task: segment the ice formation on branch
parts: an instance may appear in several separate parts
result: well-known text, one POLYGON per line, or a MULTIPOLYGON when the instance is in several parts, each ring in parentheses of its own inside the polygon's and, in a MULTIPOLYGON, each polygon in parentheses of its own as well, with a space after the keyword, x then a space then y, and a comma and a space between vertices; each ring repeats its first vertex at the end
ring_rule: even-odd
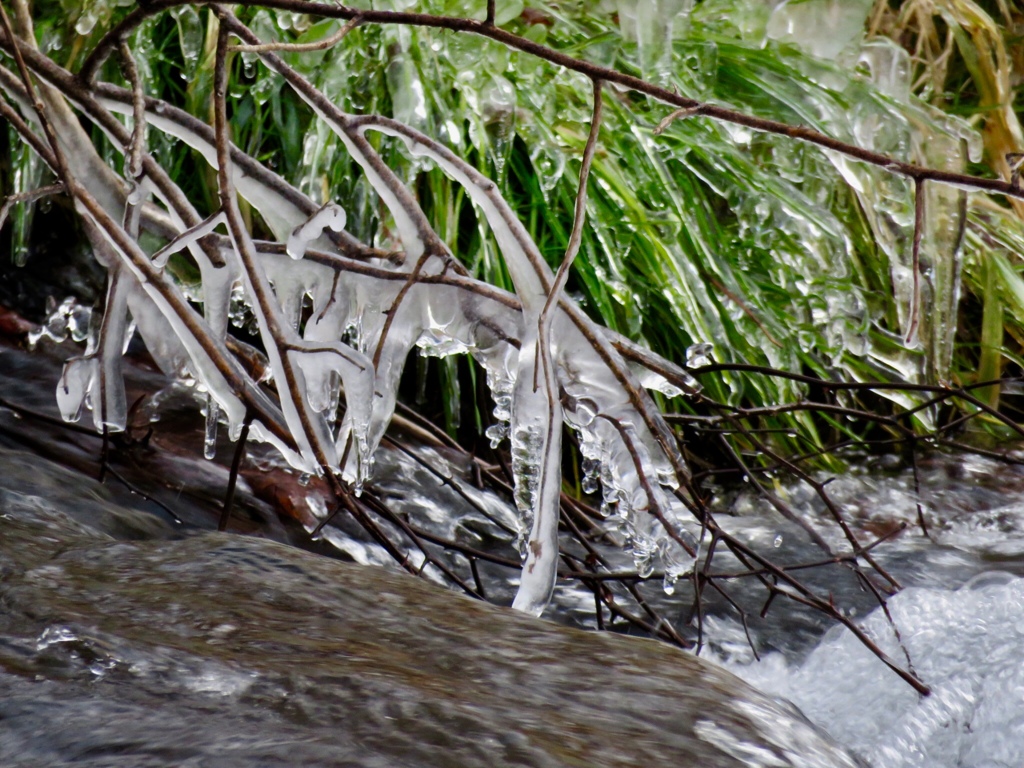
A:
MULTIPOLYGON (((88 88, 34 50, 23 45, 25 60, 43 86, 47 117, 61 135, 69 173, 68 186, 110 281, 103 319, 84 356, 68 361, 57 392, 63 416, 72 421, 90 409, 97 429, 124 430, 126 413, 119 361, 134 328, 164 371, 195 380, 208 394, 208 442, 220 416, 235 440, 248 413, 255 438, 273 442, 297 469, 344 479, 358 488, 372 474, 372 458, 393 415, 403 366, 414 347, 439 357, 468 352, 485 370, 500 420, 509 420, 516 502, 521 514, 524 567, 515 607, 538 616, 550 600, 557 573, 563 423, 578 434, 591 485, 599 477, 607 508, 627 535, 638 570, 647 575, 659 564, 673 580, 693 566, 693 545, 682 528, 687 472, 674 437, 644 387, 676 393, 695 387, 684 371, 593 323, 569 298, 561 297, 551 320, 549 366, 539 352, 539 319, 555 278, 527 231, 492 182, 443 145, 394 119, 344 114, 272 52, 260 53, 264 64, 279 74, 339 137, 395 220, 405 260, 362 245, 345 231, 346 212, 332 202, 320 207, 236 148, 218 152, 215 130, 171 105, 106 83, 88 88), (516 287, 514 296, 471 278, 433 228, 411 192, 386 165, 365 136, 372 131, 390 136, 461 184, 490 227, 516 287), (91 172, 101 160, 77 121, 79 113, 100 127, 118 151, 130 153, 132 135, 116 115, 143 117, 148 127, 193 146, 215 168, 226 158, 221 180, 222 209, 204 221, 153 158, 144 154, 138 179, 120 179, 110 170, 91 172), (228 315, 233 297, 242 299, 256 320, 278 398, 263 393, 260 377, 227 349, 228 315), (257 210, 276 235, 277 242, 253 242, 234 217, 235 193, 257 210), (170 256, 187 252, 201 270, 200 293, 189 296, 166 269, 170 256), (139 246, 139 227, 163 237, 167 244, 151 256, 139 246), (201 316, 188 301, 202 302, 201 316)), ((0 67, 0 85, 30 122, 36 119, 18 75, 0 67)), ((232 16, 221 17, 225 29, 248 45, 261 41, 232 16)))

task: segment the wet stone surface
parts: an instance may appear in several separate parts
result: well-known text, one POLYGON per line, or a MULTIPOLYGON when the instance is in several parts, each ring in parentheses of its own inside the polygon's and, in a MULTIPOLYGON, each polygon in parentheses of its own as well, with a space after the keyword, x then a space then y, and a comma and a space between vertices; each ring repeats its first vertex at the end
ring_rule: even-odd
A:
POLYGON ((799 715, 753 690, 725 671, 654 641, 574 630, 469 600, 402 574, 330 560, 268 540, 213 533, 182 533, 154 516, 117 504, 96 482, 25 453, 3 449, 0 511, 0 747, 4 765, 16 766, 513 765, 702 765, 853 765, 843 752, 799 715))

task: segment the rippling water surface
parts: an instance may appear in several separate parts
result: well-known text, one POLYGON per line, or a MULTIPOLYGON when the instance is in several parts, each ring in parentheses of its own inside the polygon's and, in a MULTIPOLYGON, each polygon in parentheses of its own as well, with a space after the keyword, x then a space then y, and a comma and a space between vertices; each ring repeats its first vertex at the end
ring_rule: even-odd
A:
MULTIPOLYGON (((312 488, 284 520, 266 501, 288 477, 260 470, 240 484, 234 534, 213 534, 226 476, 224 466, 201 459, 202 434, 175 416, 195 410, 191 395, 133 368, 130 389, 162 392, 150 405, 160 424, 145 468, 121 467, 131 480, 159 474, 151 493, 163 506, 133 495, 120 484, 95 482, 97 439, 0 410, 0 766, 504 765, 854 765, 845 752, 781 698, 792 703, 864 763, 876 766, 1010 766, 1024 761, 1024 583, 1024 472, 988 460, 936 457, 922 463, 922 500, 931 540, 917 529, 917 499, 909 473, 870 463, 828 486, 865 540, 907 522, 909 528, 875 554, 907 588, 888 603, 900 638, 853 576, 833 567, 804 573, 807 582, 831 592, 891 657, 908 662, 935 693, 921 699, 842 629, 829 629, 818 616, 781 601, 750 629, 763 661, 755 662, 742 626, 712 604, 706 621, 712 664, 651 641, 571 628, 592 624, 592 596, 562 584, 549 623, 465 599, 388 569, 337 561, 383 562, 386 555, 338 527, 327 542, 310 542, 304 528, 323 509, 312 488), (748 688, 730 670, 770 695, 748 688)), ((449 535, 459 528, 485 548, 514 523, 506 502, 483 493, 476 501, 488 514, 470 513, 451 491, 397 454, 385 454, 376 483, 392 504, 449 535)), ((747 494, 722 494, 731 529, 793 562, 815 556, 805 534, 747 494)), ((9 350, 0 353, 0 380, 5 396, 40 411, 52 412, 53 360, 9 350)), ((792 506, 828 540, 836 537, 805 488, 784 488, 792 506)), ((673 620, 685 616, 685 602, 651 582, 644 594, 673 620)), ((508 571, 484 571, 488 593, 499 602, 515 593, 508 571)), ((735 596, 755 607, 764 594, 740 585, 735 596)))

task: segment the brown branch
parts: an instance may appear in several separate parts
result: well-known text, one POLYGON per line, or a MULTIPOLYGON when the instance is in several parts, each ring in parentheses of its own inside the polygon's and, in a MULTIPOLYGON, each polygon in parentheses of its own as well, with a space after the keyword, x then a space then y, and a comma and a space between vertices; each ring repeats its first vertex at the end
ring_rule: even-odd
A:
POLYGON ((361 23, 361 17, 357 15, 341 27, 337 32, 322 40, 308 43, 286 43, 282 42, 247 45, 243 44, 232 45, 228 47, 229 52, 245 52, 249 53, 274 52, 288 52, 292 53, 313 52, 328 49, 340 42, 357 26, 361 23))
MULTIPOLYGON (((753 116, 719 105, 694 100, 631 75, 577 58, 478 20, 417 13, 357 9, 341 6, 331 6, 307 0, 250 0, 237 5, 271 8, 327 18, 351 19, 360 18, 362 24, 394 24, 477 34, 594 80, 598 80, 639 92, 678 109, 689 110, 692 117, 701 116, 807 142, 914 180, 929 180, 1024 199, 1024 191, 1009 182, 928 168, 855 146, 828 136, 806 126, 793 126, 777 121, 753 116)), ((136 28, 147 18, 170 8, 188 4, 192 0, 150 0, 145 7, 134 10, 104 36, 87 58, 78 76, 84 80, 91 80, 99 66, 122 36, 136 28)))
POLYGON ((746 565, 750 561, 755 561, 770 575, 793 589, 781 590, 772 584, 763 576, 759 577, 771 593, 780 593, 790 599, 820 611, 842 624, 867 648, 888 667, 923 695, 931 694, 930 688, 914 675, 898 666, 857 624, 837 610, 830 602, 816 596, 804 585, 787 572, 721 529, 714 529, 734 554, 746 565))
POLYGON ((129 146, 126 152, 128 160, 126 164, 126 176, 137 182, 143 172, 143 157, 145 149, 146 117, 145 118, 146 101, 142 83, 136 63, 127 42, 122 39, 119 46, 120 54, 124 64, 126 74, 132 90, 133 122, 133 129, 129 146))
POLYGON ((233 456, 222 513, 218 525, 218 531, 226 531, 229 522, 236 488, 237 479, 241 462, 244 454, 249 431, 253 418, 252 412, 247 410, 233 456))
MULTIPOLYGON (((534 392, 538 389, 538 376, 541 369, 548 370, 554 365, 551 359, 551 344, 552 308, 560 301, 563 290, 568 278, 568 272, 580 248, 586 215, 588 179, 599 136, 603 106, 601 81, 596 80, 592 83, 593 89, 593 110, 590 129, 583 153, 574 211, 574 218, 569 240, 563 259, 556 273, 544 305, 539 317, 538 340, 537 346, 541 365, 534 365, 534 392)), ((555 393, 548 393, 550 398, 555 393)))

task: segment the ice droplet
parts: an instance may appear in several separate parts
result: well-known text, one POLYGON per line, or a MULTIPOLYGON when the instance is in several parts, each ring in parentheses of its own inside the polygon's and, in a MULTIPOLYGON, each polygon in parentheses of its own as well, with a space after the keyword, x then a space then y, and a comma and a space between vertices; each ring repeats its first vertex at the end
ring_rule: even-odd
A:
POLYGON ((703 342, 689 346, 686 351, 686 366, 689 368, 697 368, 712 364, 711 355, 713 351, 713 346, 711 343, 703 342))
POLYGON ((76 23, 75 28, 76 33, 83 36, 89 35, 95 27, 98 20, 98 16, 92 8, 86 6, 76 23))

